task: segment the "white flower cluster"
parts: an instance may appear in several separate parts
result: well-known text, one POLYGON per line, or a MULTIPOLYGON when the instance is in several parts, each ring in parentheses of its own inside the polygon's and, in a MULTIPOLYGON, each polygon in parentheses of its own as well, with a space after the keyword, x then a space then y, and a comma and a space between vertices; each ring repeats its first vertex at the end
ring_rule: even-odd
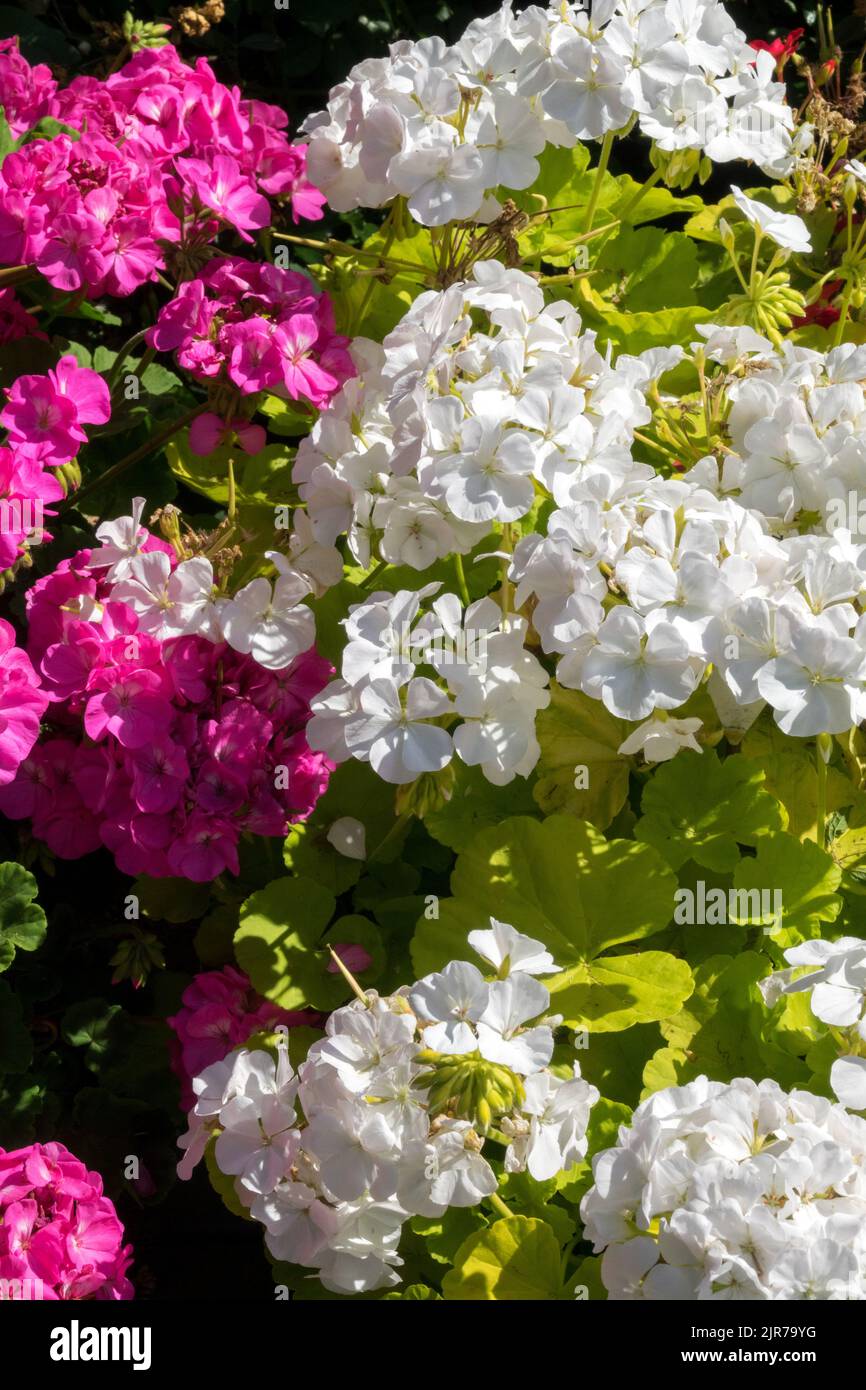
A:
POLYGON ((303 129, 309 137, 308 174, 337 211, 382 205, 397 195, 405 196, 414 219, 430 227, 471 218, 488 221, 500 211, 494 189, 524 190, 538 178, 538 157, 547 145, 570 146, 577 140, 598 140, 636 121, 663 152, 698 150, 714 161, 751 160, 780 177, 791 164, 792 115, 770 53, 755 53, 718 0, 594 0, 590 10, 566 2, 528 8, 515 15, 507 2, 493 17, 474 20, 453 47, 438 38, 394 44, 387 58, 362 61, 331 93, 327 109, 307 119, 303 129))
MULTIPOLYGON (((526 535, 516 544, 509 572, 516 607, 530 617, 546 654, 558 657, 557 680, 603 702, 616 717, 639 724, 622 747, 658 761, 695 742, 696 720, 672 718, 714 666, 710 689, 727 726, 751 719, 767 703, 784 732, 800 737, 844 732, 866 716, 866 549, 845 526, 852 496, 866 495, 866 349, 851 344, 822 353, 784 343, 778 349, 751 329, 704 326, 698 349, 715 373, 709 384, 730 442, 682 476, 665 478, 634 458, 635 433, 654 418, 648 400, 659 378, 685 356, 679 347, 604 358, 570 304, 548 304, 532 276, 483 261, 470 281, 421 296, 381 347, 360 346, 361 375, 348 383, 299 449, 295 470, 312 534, 324 550, 345 532, 355 558, 366 566, 373 556, 422 570, 453 552, 464 554, 494 527, 504 535, 547 498, 556 503, 543 532, 526 535)), ((546 703, 544 671, 519 640, 527 624, 510 616, 496 640, 496 672, 453 664, 447 673, 456 708, 426 680, 407 689, 414 668, 383 650, 380 639, 413 596, 402 594, 386 610, 380 598, 354 611, 348 625, 350 645, 377 629, 364 661, 344 660, 342 678, 323 696, 313 734, 331 756, 369 759, 377 771, 408 738, 404 727, 461 713, 481 723, 454 736, 457 752, 496 782, 532 770, 537 752, 529 723, 546 703), (503 700, 510 706, 507 721, 495 718, 503 700), (388 690, 363 692, 381 678, 388 690), (491 740, 478 741, 486 720, 491 740)), ((441 723, 383 777, 399 782, 446 765, 452 739, 441 723)), ((445 626, 460 627, 455 599, 445 626)), ((473 620, 486 628, 493 621, 485 608, 473 620)))
MULTIPOLYGON (((543 291, 531 276, 489 260, 475 265, 472 280, 420 295, 381 347, 357 339, 354 349, 361 374, 347 383, 300 445, 293 473, 318 542, 326 546, 347 533, 351 552, 361 565, 369 565, 373 544, 383 560, 421 570, 452 553, 466 554, 497 524, 516 522, 530 512, 540 491, 566 506, 590 480, 635 476, 629 448, 635 428, 652 418, 642 392, 682 355, 679 349, 654 351, 636 357, 620 356, 614 369, 597 349, 594 332, 583 332, 579 313, 566 301, 545 305, 543 291), (473 326, 473 315, 487 319, 489 332, 473 326)), ((645 466, 636 476, 653 476, 645 466)))
POLYGON ((351 757, 369 763, 383 780, 403 786, 425 773, 440 772, 456 754, 469 766, 480 766, 486 779, 498 786, 531 772, 541 752, 534 733, 536 712, 549 704, 548 675, 536 658, 524 648, 527 621, 513 616, 504 621, 499 605, 486 597, 464 608, 453 593, 434 600, 431 611, 419 617, 422 600, 439 591, 438 583, 418 590, 375 594, 366 602, 352 607, 345 625, 348 640, 342 655, 342 674, 310 702, 313 715, 305 731, 309 746, 340 763, 351 757), (415 674, 418 669, 431 671, 429 676, 415 674))
MULTIPOLYGON (((215 643, 225 640, 232 649, 251 656, 268 670, 282 670, 313 645, 315 638, 315 617, 303 601, 316 587, 293 553, 294 565, 278 552, 265 552, 279 572, 274 582, 258 576, 230 597, 218 596, 212 562, 204 556, 195 556, 174 564, 165 549, 144 549, 151 536, 140 523, 146 499, 134 498, 132 515, 101 523, 95 534, 103 544, 93 551, 87 564, 95 570, 105 570, 105 580, 111 584, 110 601, 126 604, 136 614, 139 631, 164 641, 183 636, 197 635, 215 643)), ((330 571, 330 582, 336 582, 340 574, 330 571)))
POLYGON ((207 1069, 192 1082, 196 1098, 178 1172, 188 1178, 215 1132, 214 1159, 219 1170, 232 1177, 238 1198, 264 1226, 266 1245, 275 1258, 314 1269, 328 1290, 351 1294, 398 1284, 400 1228, 412 1215, 439 1217, 450 1207, 471 1207, 497 1191, 497 1176, 484 1154, 491 1117, 505 1149, 504 1168, 545 1180, 583 1160, 587 1152, 586 1125, 599 1092, 581 1078, 576 1061, 571 1079, 563 1079, 549 1070, 556 1018, 533 1024, 548 1009, 550 994, 534 976, 558 969, 541 944, 492 919, 490 929, 470 932, 469 943, 497 974, 489 982, 472 963, 458 961, 387 998, 370 993, 329 1016, 325 1037, 313 1044, 295 1076, 282 1045, 276 1060, 266 1051, 240 1049, 207 1069), (425 1085, 433 1053, 456 1069, 463 1058, 475 1112, 486 1106, 487 1125, 448 1101, 451 1076, 425 1085), (441 1107, 432 1105, 436 1085, 441 1107))
POLYGON ((810 1008, 815 1017, 833 1029, 842 1031, 851 1050, 832 1063, 829 1081, 838 1099, 852 1110, 866 1110, 866 1056, 857 1055, 866 1043, 866 941, 860 938, 842 937, 833 942, 814 938, 784 952, 789 968, 774 973, 759 984, 767 1004, 773 1005, 782 995, 810 991, 810 1008), (801 967, 812 967, 807 974, 801 974, 801 967))
POLYGON ((738 1079, 727 1085, 700 1077, 690 1084, 658 1091, 636 1109, 630 1126, 620 1128, 618 1144, 593 1158, 594 1184, 580 1205, 586 1235, 603 1254, 601 1276, 613 1300, 866 1300, 866 1122, 825 1098, 801 1091, 785 1092, 772 1080, 738 1079))

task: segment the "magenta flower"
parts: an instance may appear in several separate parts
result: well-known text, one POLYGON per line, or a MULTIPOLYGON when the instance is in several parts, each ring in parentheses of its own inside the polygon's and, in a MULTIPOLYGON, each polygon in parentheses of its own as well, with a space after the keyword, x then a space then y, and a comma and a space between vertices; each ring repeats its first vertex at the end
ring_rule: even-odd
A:
POLYGON ((41 687, 35 671, 26 653, 15 645, 15 634, 10 624, 0 618, 0 787, 13 781, 20 765, 30 752, 38 737, 41 718, 49 703, 47 694, 41 687))
POLYGON ((191 451, 198 455, 208 455, 224 444, 230 444, 235 441, 244 452, 253 455, 261 451, 265 446, 268 435, 263 427, 241 419, 225 421, 212 412, 205 412, 192 422, 189 432, 189 443, 191 451))
POLYGON ((84 717, 84 727, 89 737, 97 741, 107 734, 113 735, 124 748, 138 749, 164 735, 170 726, 172 716, 171 707, 162 694, 162 681, 153 671, 138 670, 128 673, 108 668, 97 678, 102 688, 88 700, 84 717))
POLYGON ((270 207, 266 198, 258 192, 251 177, 242 171, 237 161, 229 155, 216 155, 211 162, 201 159, 179 158, 174 162, 187 188, 204 208, 208 208, 236 229, 244 241, 253 241, 248 230, 266 227, 270 220, 270 207))
POLYGON ((123 1245, 124 1231, 111 1201, 104 1195, 101 1176, 89 1171, 59 1143, 35 1144, 8 1153, 0 1148, 0 1280, 40 1280, 39 1295, 46 1300, 128 1300, 134 1297, 133 1287, 126 1276, 132 1257, 131 1247, 123 1245))
POLYGON ((327 371, 316 360, 314 352, 320 333, 318 324, 311 315, 299 314, 278 326, 275 333, 275 343, 282 357, 283 379, 286 391, 292 399, 307 398, 317 407, 324 406, 340 385, 339 379, 327 371))

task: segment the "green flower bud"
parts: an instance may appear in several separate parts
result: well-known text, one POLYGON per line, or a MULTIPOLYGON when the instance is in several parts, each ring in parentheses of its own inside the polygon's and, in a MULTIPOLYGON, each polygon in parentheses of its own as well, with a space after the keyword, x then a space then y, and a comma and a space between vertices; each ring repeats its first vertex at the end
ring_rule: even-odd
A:
POLYGON ((523 1081, 507 1067, 486 1061, 478 1052, 457 1056, 435 1053, 425 1049, 417 1054, 418 1059, 430 1067, 414 1079, 413 1085, 419 1089, 426 1089, 428 1111, 431 1117, 441 1114, 470 1121, 482 1132, 489 1130, 497 1117, 519 1107, 525 1097, 523 1081))

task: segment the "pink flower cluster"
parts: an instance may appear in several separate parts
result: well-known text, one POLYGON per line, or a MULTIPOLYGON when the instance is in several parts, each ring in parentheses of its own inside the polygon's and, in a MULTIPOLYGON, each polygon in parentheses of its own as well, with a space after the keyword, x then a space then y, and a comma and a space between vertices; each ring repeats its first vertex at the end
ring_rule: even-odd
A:
MULTIPOLYGON (((148 343, 159 351, 175 352, 180 366, 221 393, 227 389, 239 397, 267 390, 285 398, 304 399, 321 409, 356 370, 348 350, 349 340, 335 333, 332 306, 328 296, 317 292, 305 274, 232 256, 212 259, 199 276, 182 284, 174 299, 162 307, 156 325, 148 333, 148 343)), ((213 426, 209 417, 202 417, 205 423, 190 431, 193 448, 209 442, 213 426)))
POLYGON ((104 1195, 101 1177, 88 1169, 61 1144, 51 1142, 7 1152, 0 1148, 0 1280, 21 1282, 21 1296, 49 1300, 131 1300, 135 1294, 126 1273, 132 1261, 132 1248, 123 1244, 124 1230, 111 1200, 104 1195))
POLYGON ((141 52, 105 81, 81 75, 60 90, 46 67, 30 68, 13 39, 0 43, 0 102, 14 135, 21 135, 45 117, 52 117, 79 134, 34 139, 5 158, 0 176, 0 263, 33 265, 59 290, 125 296, 156 276, 170 244, 189 254, 199 253, 228 224, 244 240, 271 221, 269 197, 292 199, 293 217, 321 218, 324 198, 306 182, 306 150, 292 145, 286 133, 287 115, 280 108, 241 98, 239 90, 221 85, 204 57, 188 67, 171 45, 141 52))
POLYGON ((13 566, 24 552, 28 540, 45 538, 43 523, 51 505, 66 496, 66 487, 51 470, 72 461, 87 438, 84 425, 106 423, 110 415, 110 395, 105 380, 95 371, 79 366, 74 356, 62 356, 56 367, 45 374, 20 376, 6 392, 6 405, 0 413, 0 424, 8 431, 8 447, 0 447, 0 572, 13 566))
MULTIPOLYGON (((91 551, 81 551, 28 590, 28 651, 50 701, 48 736, 34 747, 8 786, 0 787, 0 811, 13 819, 32 818, 34 834, 61 858, 75 859, 103 845, 112 851, 121 872, 208 882, 225 870, 238 873, 238 839, 243 832, 267 836, 285 835, 290 823, 307 818, 327 785, 333 763, 308 748, 304 734, 311 700, 327 682, 332 668, 311 649, 281 671, 267 671, 251 657, 197 635, 162 641, 138 630, 138 618, 127 605, 110 599, 111 587, 87 566, 91 551)), ((151 536, 143 548, 173 551, 151 536)))
POLYGON ((21 765, 33 748, 39 735, 41 718, 49 704, 49 696, 41 689, 38 677, 27 654, 17 646, 14 630, 7 621, 0 619, 0 788, 13 781, 21 765))
POLYGON ((198 973, 182 995, 182 1007, 176 1015, 166 1020, 177 1036, 172 1041, 172 1068, 180 1080, 182 1089, 181 1106, 187 1112, 196 1100, 192 1090, 192 1078, 245 1042, 256 1032, 273 1030, 279 1023, 288 1027, 321 1025, 324 1016, 312 1010, 288 1012, 259 995, 253 988, 247 976, 230 965, 222 969, 198 973))

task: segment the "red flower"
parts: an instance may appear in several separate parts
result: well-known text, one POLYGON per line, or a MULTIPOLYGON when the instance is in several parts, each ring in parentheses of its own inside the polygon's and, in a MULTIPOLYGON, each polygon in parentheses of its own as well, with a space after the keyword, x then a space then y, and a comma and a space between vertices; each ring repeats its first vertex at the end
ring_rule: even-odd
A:
POLYGON ((758 51, 766 51, 772 54, 777 60, 777 75, 781 75, 786 62, 797 50, 805 32, 804 28, 799 28, 789 32, 785 38, 777 38, 769 42, 759 39, 749 40, 749 46, 758 51))
POLYGON ((818 300, 807 306, 804 315, 792 317, 792 328, 799 328, 813 324, 823 327, 828 327, 838 320, 841 309, 829 302, 838 295, 844 285, 844 280, 833 280, 823 286, 818 300))

